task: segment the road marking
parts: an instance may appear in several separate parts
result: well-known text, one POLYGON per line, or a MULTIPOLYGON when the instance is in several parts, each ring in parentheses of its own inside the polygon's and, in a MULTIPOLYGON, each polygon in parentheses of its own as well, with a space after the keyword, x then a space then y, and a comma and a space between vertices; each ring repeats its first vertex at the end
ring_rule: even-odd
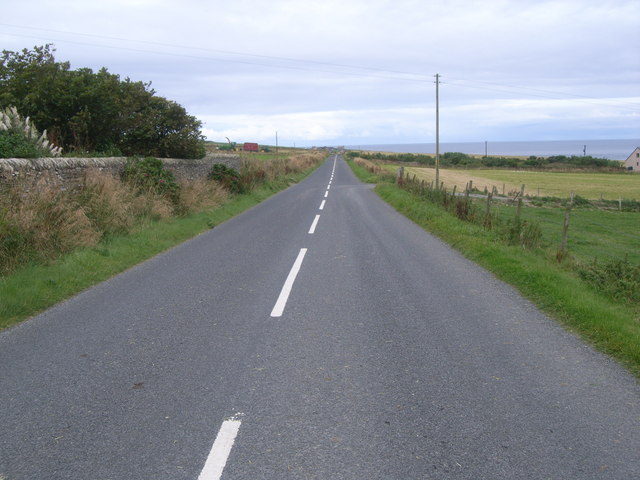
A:
POLYGON ((328 197, 328 193, 330 192, 326 191, 328 192, 325 192, 324 198, 327 198, 328 197))
POLYGON ((327 186, 327 190, 329 190, 331 185, 330 184, 327 186))
POLYGON ((314 234, 320 215, 316 215, 314 220, 312 224, 308 233, 309 234, 314 234))
POLYGON ((321 203, 321 204, 319 208, 319 210, 323 210, 326 202, 326 200, 323 200, 321 203))
POLYGON ((307 250, 306 248, 302 248, 299 253, 293 265, 281 291, 278 299, 271 313, 271 317, 278 317, 282 316, 284 309, 293 286, 293 284, 300 269, 307 250))
POLYGON ((237 415, 224 421, 214 442, 205 464, 197 480, 218 480, 220 479, 239 430, 242 421, 238 418, 242 414, 235 414, 237 415))

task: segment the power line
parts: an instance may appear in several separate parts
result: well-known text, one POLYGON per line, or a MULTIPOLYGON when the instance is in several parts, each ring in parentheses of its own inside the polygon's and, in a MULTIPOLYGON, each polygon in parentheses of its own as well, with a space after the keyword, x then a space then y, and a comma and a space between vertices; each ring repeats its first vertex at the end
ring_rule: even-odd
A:
MULTIPOLYGON (((134 43, 209 53, 219 55, 227 55, 235 57, 245 57, 266 60, 262 62, 238 58, 233 59, 223 58, 214 58, 218 61, 240 64, 303 71, 337 74, 367 78, 374 78, 422 83, 428 83, 432 81, 428 75, 417 73, 372 67, 294 58, 198 47, 145 40, 138 40, 102 35, 42 28, 19 25, 0 23, 0 26, 36 31, 49 32, 67 35, 73 35, 122 42, 134 43), (333 67, 341 69, 349 69, 339 71, 315 68, 315 66, 333 67), (287 63, 268 63, 268 60, 287 63)), ((607 98, 600 98, 528 87, 488 82, 477 80, 452 79, 445 83, 455 87, 485 90, 506 94, 560 100, 570 97, 589 103, 605 104, 636 111, 640 109, 640 104, 607 98), (515 92, 506 88, 522 90, 521 92, 515 92)), ((211 56, 206 56, 136 48, 125 46, 118 46, 75 41, 62 39, 58 42, 135 52, 201 60, 212 60, 211 56)), ((43 39, 41 36, 25 35, 13 33, 7 33, 12 36, 43 39)))
POLYGON ((600 98, 574 94, 563 92, 559 92, 529 87, 524 87, 502 84, 485 82, 474 80, 474 82, 489 85, 494 85, 502 88, 497 88, 478 85, 473 85, 459 82, 470 82, 466 80, 455 80, 454 78, 453 82, 449 82, 449 84, 463 88, 468 88, 486 90, 515 95, 525 95, 530 97, 534 97, 558 100, 571 100, 564 97, 573 97, 573 99, 588 103, 610 104, 615 103, 617 107, 636 111, 640 109, 640 103, 631 102, 624 100, 618 100, 614 98, 600 98), (509 88, 525 90, 523 93, 507 90, 503 89, 509 88), (542 93, 531 93, 533 92, 544 92, 542 93))
MULTIPOLYGON (((23 29, 73 35, 119 41, 190 50, 198 50, 203 52, 236 56, 259 58, 267 60, 274 60, 305 64, 319 65, 368 71, 418 77, 423 77, 424 80, 417 79, 417 81, 428 81, 427 76, 410 72, 405 72, 366 66, 345 64, 287 57, 251 53, 199 47, 143 40, 135 40, 126 38, 66 31, 0 23, 0 26, 5 26, 23 29)), ((99 46, 110 48, 144 52, 145 53, 167 54, 166 52, 162 52, 133 49, 129 47, 119 47, 77 42, 65 40, 60 41, 84 45, 99 46)), ((183 54, 171 54, 175 56, 184 56, 188 58, 210 58, 183 54)), ((269 64, 259 64, 257 65, 270 66, 269 64)), ((17 36, 24 36, 26 35, 10 34, 17 36)), ((257 64, 250 62, 238 62, 244 63, 257 64)))

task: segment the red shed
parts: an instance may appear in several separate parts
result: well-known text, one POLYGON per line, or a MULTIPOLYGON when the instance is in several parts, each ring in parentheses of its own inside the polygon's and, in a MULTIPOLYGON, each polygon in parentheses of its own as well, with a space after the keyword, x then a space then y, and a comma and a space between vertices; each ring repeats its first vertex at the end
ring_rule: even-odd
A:
POLYGON ((259 151, 259 147, 257 143, 250 143, 246 142, 243 146, 243 151, 253 152, 257 152, 259 151))

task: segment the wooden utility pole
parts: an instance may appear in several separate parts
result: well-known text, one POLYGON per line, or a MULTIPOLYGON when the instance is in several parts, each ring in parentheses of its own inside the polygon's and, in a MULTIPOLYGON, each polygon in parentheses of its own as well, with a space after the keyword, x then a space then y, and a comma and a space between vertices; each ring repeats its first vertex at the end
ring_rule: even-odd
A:
POLYGON ((435 180, 436 188, 439 188, 440 183, 439 180, 439 74, 435 74, 436 82, 435 80, 436 88, 436 158, 435 162, 436 173, 435 180))

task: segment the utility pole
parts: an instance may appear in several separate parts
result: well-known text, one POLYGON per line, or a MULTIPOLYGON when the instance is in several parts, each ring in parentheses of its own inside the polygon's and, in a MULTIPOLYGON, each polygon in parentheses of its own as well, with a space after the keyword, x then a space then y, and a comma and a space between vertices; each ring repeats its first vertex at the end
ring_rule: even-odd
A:
POLYGON ((275 134, 276 133, 275 137, 276 141, 276 161, 278 158, 278 133, 276 130, 275 134))
POLYGON ((436 82, 435 80, 436 88, 436 157, 435 164, 436 172, 435 181, 436 189, 440 189, 439 172, 439 155, 440 157, 439 148, 439 74, 435 74, 436 82))

